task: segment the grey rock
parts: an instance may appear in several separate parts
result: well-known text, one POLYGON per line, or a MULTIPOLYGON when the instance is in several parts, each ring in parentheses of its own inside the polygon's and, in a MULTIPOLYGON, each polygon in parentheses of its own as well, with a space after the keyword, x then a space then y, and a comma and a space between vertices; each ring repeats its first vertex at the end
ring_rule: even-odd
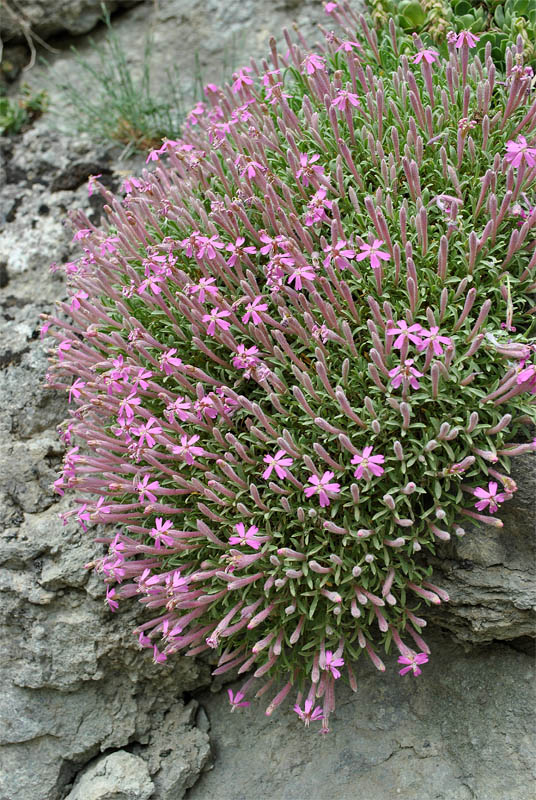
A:
POLYGON ((262 711, 277 689, 247 708, 231 714, 226 692, 215 695, 206 692, 198 696, 210 719, 212 745, 217 756, 213 771, 205 772, 186 796, 188 800, 252 800, 325 800, 326 796, 337 800, 416 800, 420 798, 439 800, 528 800, 534 786, 536 760, 533 711, 535 699, 533 658, 504 645, 469 647, 458 644, 437 630, 424 636, 433 652, 420 677, 398 676, 395 653, 387 659, 387 672, 381 676, 364 656, 355 668, 359 690, 354 695, 346 685, 337 686, 337 708, 330 720, 331 733, 320 737, 317 722, 307 731, 292 710, 295 694, 268 719, 262 711))
MULTIPOLYGON (((8 0, 3 4, 0 30, 2 37, 5 41, 25 41, 24 32, 37 34, 41 39, 46 39, 55 34, 66 31, 74 35, 78 35, 89 32, 102 17, 101 4, 98 0, 30 0, 24 3, 13 3, 8 0)), ((111 14, 118 6, 131 7, 141 0, 106 0, 105 6, 111 14)))
POLYGON ((154 800, 181 800, 187 789, 193 785, 202 771, 209 765, 211 753, 209 738, 207 732, 195 727, 198 704, 193 700, 187 706, 181 701, 174 704, 164 716, 159 725, 152 730, 146 747, 137 746, 135 752, 148 761, 149 771, 154 782, 155 790, 154 800))
POLYGON ((146 763, 138 757, 125 751, 119 751, 103 756, 89 766, 78 776, 72 791, 67 796, 66 800, 147 800, 153 795, 154 785, 150 778, 146 763))
POLYGON ((536 637, 536 536, 536 455, 529 454, 512 459, 512 475, 519 487, 513 499, 505 503, 498 514, 504 522, 503 529, 465 525, 466 535, 438 548, 436 557, 429 559, 434 568, 434 581, 449 593, 451 602, 428 610, 426 616, 454 633, 458 638, 473 642, 490 642, 494 640, 509 640, 525 636, 536 637))

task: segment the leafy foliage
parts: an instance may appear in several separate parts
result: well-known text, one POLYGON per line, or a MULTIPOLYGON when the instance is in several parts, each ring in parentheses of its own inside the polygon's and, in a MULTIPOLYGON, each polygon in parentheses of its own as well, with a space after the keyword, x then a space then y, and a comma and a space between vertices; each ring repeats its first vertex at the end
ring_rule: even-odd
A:
POLYGON ((62 436, 73 444, 55 488, 78 492, 74 514, 84 528, 102 521, 118 527, 115 537, 101 537, 109 552, 92 564, 104 577, 111 609, 136 596, 149 614, 135 632, 159 664, 181 649, 191 656, 214 649, 220 654, 215 672, 256 670, 230 704, 239 706, 256 679, 284 684, 265 712, 270 715, 295 685, 299 691, 295 712, 307 723, 321 719, 324 732, 335 705, 334 685, 344 672, 355 687, 351 664, 365 651, 380 671, 386 669, 377 651, 396 647, 403 670, 418 675, 430 652, 422 637, 421 605, 449 599, 434 583, 425 556, 453 535, 463 536, 462 519, 502 527, 495 514, 517 489, 508 476, 510 457, 534 449, 526 440, 535 415, 536 376, 533 296, 536 148, 529 142, 534 103, 520 45, 506 52, 507 80, 498 82, 489 44, 483 61, 471 55, 471 36, 449 37, 447 58, 394 30, 380 40, 346 3, 328 6, 344 33, 326 32, 325 48, 313 53, 288 39, 289 56, 282 56, 272 42, 271 66, 241 68, 228 87, 205 86, 206 100, 191 111, 181 140, 167 140, 147 156, 156 171, 125 181, 123 201, 99 187, 108 205, 109 229, 97 231, 81 213, 71 215, 84 255, 66 266, 73 297, 46 326, 58 342, 51 366, 50 384, 68 391, 74 408, 62 436))

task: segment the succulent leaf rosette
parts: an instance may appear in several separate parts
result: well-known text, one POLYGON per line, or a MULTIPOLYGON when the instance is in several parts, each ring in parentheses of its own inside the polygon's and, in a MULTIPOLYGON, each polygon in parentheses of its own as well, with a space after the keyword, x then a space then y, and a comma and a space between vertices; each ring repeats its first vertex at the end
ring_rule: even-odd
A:
POLYGON ((535 419, 536 366, 534 332, 536 105, 523 69, 522 41, 508 48, 506 81, 500 81, 488 47, 484 61, 473 55, 474 37, 469 31, 448 37, 448 60, 415 38, 378 37, 346 3, 328 3, 325 10, 338 29, 310 50, 300 34, 283 55, 272 40, 270 60, 237 70, 230 86, 206 86, 206 101, 195 106, 181 140, 167 140, 147 157, 153 169, 124 182, 124 198, 115 198, 94 179, 90 185, 106 198, 107 228, 98 229, 80 212, 71 215, 84 254, 66 267, 72 296, 44 326, 56 340, 49 383, 68 392, 73 409, 61 435, 70 446, 56 490, 76 494, 71 515, 86 529, 99 522, 112 526, 106 554, 90 564, 103 576, 112 612, 131 598, 143 604, 146 613, 135 634, 157 663, 214 651, 216 676, 232 670, 249 676, 240 691, 228 693, 233 710, 268 692, 268 715, 292 692, 297 717, 328 731, 338 679, 357 686, 353 666, 363 653, 382 672, 381 651, 394 651, 403 674, 418 675, 431 653, 421 634, 423 608, 449 599, 434 583, 425 556, 453 536, 463 536, 463 521, 502 527, 497 513, 517 488, 508 476, 510 457, 535 449, 528 432, 535 419))

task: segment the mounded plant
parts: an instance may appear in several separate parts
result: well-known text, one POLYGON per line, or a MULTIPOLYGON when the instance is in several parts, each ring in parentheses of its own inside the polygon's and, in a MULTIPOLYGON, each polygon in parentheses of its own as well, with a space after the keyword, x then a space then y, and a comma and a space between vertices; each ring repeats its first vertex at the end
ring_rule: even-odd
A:
POLYGON ((147 616, 134 633, 158 663, 215 650, 216 673, 253 671, 239 692, 230 694, 232 708, 247 704, 247 692, 269 693, 268 715, 294 690, 297 714, 307 724, 318 719, 327 732, 339 677, 356 686, 353 665, 364 652, 381 672, 385 667, 379 653, 394 649, 403 672, 418 675, 431 652, 422 637, 424 607, 449 599, 432 581, 426 558, 442 542, 464 534, 463 522, 502 527, 497 511, 517 490, 509 475, 510 458, 534 448, 528 431, 535 420, 536 375, 533 304, 535 255, 533 189, 536 170, 536 110, 521 38, 506 51, 506 73, 500 81, 488 44, 483 60, 474 54, 474 36, 464 31, 448 37, 448 58, 391 29, 381 40, 345 3, 328 3, 325 10, 340 27, 311 51, 299 34, 283 56, 271 42, 271 60, 240 69, 229 87, 206 86, 206 101, 192 109, 183 140, 167 140, 147 157, 155 170, 125 181, 122 200, 94 182, 106 200, 107 228, 97 229, 80 212, 71 215, 84 254, 66 267, 72 296, 44 326, 56 339, 49 383, 68 392, 73 408, 61 435, 70 446, 56 490, 76 495, 72 514, 85 529, 99 522, 114 526, 114 534, 98 538, 108 549, 90 565, 103 576, 111 611, 134 598, 145 607, 147 616))

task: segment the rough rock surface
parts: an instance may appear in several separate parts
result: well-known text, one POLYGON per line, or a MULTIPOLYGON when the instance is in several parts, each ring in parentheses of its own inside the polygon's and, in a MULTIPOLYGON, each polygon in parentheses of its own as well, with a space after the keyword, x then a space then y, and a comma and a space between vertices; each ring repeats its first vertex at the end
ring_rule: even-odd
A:
POLYGON ((154 785, 150 778, 147 764, 143 759, 124 751, 118 751, 99 758, 84 770, 78 777, 66 800, 149 800, 154 790, 154 785))
MULTIPOLYGON (((92 146, 83 136, 73 143, 50 131, 45 119, 17 140, 0 140, 2 176, 0 243, 2 330, 0 341, 0 434, 0 505, 0 572, 2 651, 0 658, 0 676, 4 701, 0 706, 0 797, 4 800, 27 798, 58 800, 80 768, 101 751, 156 739, 161 724, 168 727, 167 712, 178 719, 184 712, 180 694, 210 682, 208 667, 183 658, 170 668, 155 668, 147 654, 140 652, 132 633, 138 608, 112 616, 103 604, 103 584, 84 567, 97 553, 90 534, 85 535, 75 524, 62 525, 57 514, 70 506, 51 492, 64 450, 55 429, 66 415, 65 398, 44 388, 47 345, 39 341, 39 313, 53 311, 54 301, 66 297, 61 273, 49 273, 48 264, 66 260, 74 253, 65 223, 67 208, 82 207, 90 214, 98 214, 99 200, 87 198, 86 177, 98 169, 113 188, 121 178, 112 175, 109 152, 92 146)), ((206 734, 196 732, 181 746, 180 737, 175 746, 184 786, 191 785, 209 754, 206 734)), ((152 749, 153 773, 160 766, 152 749)))
MULTIPOLYGON (((102 205, 97 197, 87 198, 86 176, 102 172, 102 181, 115 191, 124 176, 139 171, 144 162, 117 163, 118 149, 98 147, 84 136, 70 138, 56 130, 56 121, 48 115, 16 139, 0 139, 0 446, 0 629, 4 646, 0 655, 0 681, 4 692, 0 710, 0 796, 1 800, 61 800, 89 761, 115 752, 144 758, 154 787, 150 800, 179 800, 210 762, 207 716, 192 702, 185 705, 179 696, 210 684, 209 666, 181 658, 169 665, 154 666, 146 653, 140 653, 130 632, 140 611, 135 606, 114 616, 104 607, 102 584, 83 567, 97 552, 91 536, 70 523, 63 528, 57 514, 68 509, 71 498, 59 499, 51 490, 64 451, 54 428, 66 415, 65 398, 44 388, 47 343, 39 342, 39 313, 52 311, 55 300, 66 298, 62 274, 49 272, 48 264, 69 260, 75 253, 65 221, 68 208, 82 208, 97 221, 102 205)), ((529 657, 501 645, 470 651, 439 637, 425 683, 379 676, 363 670, 358 696, 341 696, 335 734, 320 748, 320 736, 303 740, 291 715, 269 721, 253 710, 228 717, 226 695, 203 698, 213 730, 216 765, 187 795, 195 800, 316 798, 328 789, 334 798, 433 797, 449 800, 516 800, 528 797, 530 754, 526 713, 532 707, 525 678, 529 657), (440 788, 432 795, 436 769, 440 788), (282 775, 290 775, 289 793, 282 775)), ((481 642, 535 635, 532 543, 534 530, 534 471, 529 457, 517 461, 519 493, 504 509, 505 529, 469 529, 466 537, 443 550, 434 561, 437 582, 446 587, 453 600, 434 619, 463 640, 481 642)), ((220 80, 224 53, 239 49, 237 66, 247 61, 243 53, 264 55, 268 38, 296 18, 308 35, 325 16, 320 1, 266 3, 261 0, 161 0, 141 3, 117 18, 117 31, 133 69, 139 68, 144 32, 152 24, 159 67, 176 66, 190 82, 193 53, 198 49, 205 80, 220 80)), ((76 82, 81 74, 64 42, 48 68, 39 65, 24 78, 57 99, 57 85, 67 76, 76 82)), ((91 61, 91 52, 76 41, 91 61)))
MULTIPOLYGON (((100 0, 27 0, 23 3, 10 0, 3 0, 0 10, 0 34, 5 42, 25 40, 24 32, 37 34, 41 39, 46 39, 55 34, 66 32, 75 35, 86 33, 92 29, 102 16, 100 0)), ((111 14, 118 6, 131 7, 141 0, 107 0, 104 4, 111 14)))
POLYGON ((394 653, 386 660, 387 672, 380 676, 364 656, 355 667, 359 690, 354 695, 347 686, 337 686, 337 709, 330 721, 331 731, 327 736, 318 735, 319 722, 306 731, 293 711, 291 698, 268 719, 263 713, 267 697, 231 714, 226 693, 198 695, 211 723, 211 739, 216 758, 214 770, 205 773, 186 796, 187 800, 325 800, 356 800, 526 800, 533 796, 536 776, 534 752, 534 659, 503 644, 470 648, 453 642, 449 636, 436 632, 425 636, 433 655, 420 677, 398 675, 394 653))
POLYGON ((536 455, 529 454, 512 459, 512 475, 519 487, 514 499, 504 504, 499 515, 505 524, 502 529, 465 525, 466 535, 438 548, 436 557, 428 559, 434 568, 434 580, 450 594, 450 602, 428 610, 427 618, 452 631, 458 639, 481 643, 536 635, 536 455))

